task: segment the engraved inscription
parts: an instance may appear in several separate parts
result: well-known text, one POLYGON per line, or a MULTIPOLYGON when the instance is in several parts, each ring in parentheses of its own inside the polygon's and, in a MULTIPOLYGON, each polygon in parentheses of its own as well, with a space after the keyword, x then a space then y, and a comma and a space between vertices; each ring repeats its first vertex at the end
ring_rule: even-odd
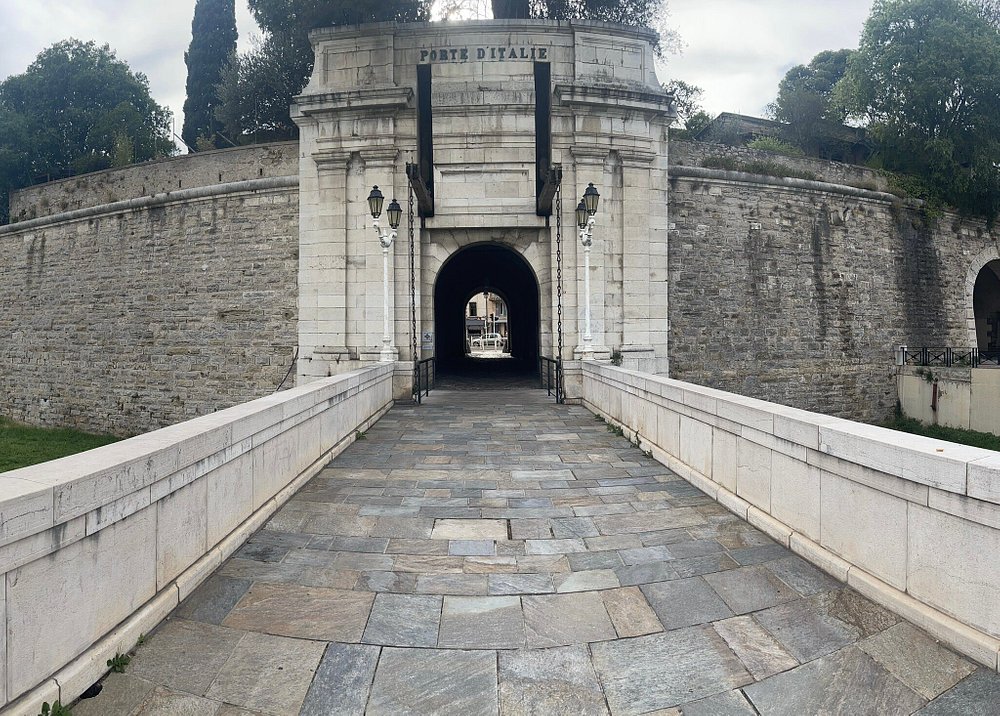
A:
POLYGON ((520 60, 543 61, 548 60, 548 47, 520 46, 500 46, 498 47, 445 47, 420 49, 419 63, 467 62, 471 60, 478 61, 503 61, 520 60))

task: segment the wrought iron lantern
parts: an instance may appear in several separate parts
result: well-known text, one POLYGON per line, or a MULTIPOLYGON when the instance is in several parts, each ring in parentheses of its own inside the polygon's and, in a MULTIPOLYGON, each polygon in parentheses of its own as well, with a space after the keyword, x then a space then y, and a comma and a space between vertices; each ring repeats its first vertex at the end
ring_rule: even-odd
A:
POLYGON ((589 185, 586 189, 583 196, 583 202, 585 205, 587 215, 591 217, 595 215, 597 211, 600 195, 593 183, 589 183, 589 185))
MULTIPOLYGON (((398 229, 402 214, 402 210, 398 202, 393 198, 387 208, 387 218, 390 228, 394 230, 398 229)), ((371 203, 371 196, 369 200, 371 203)), ((380 205, 381 203, 381 196, 380 198, 380 205)))
POLYGON ((378 219, 382 212, 384 197, 378 186, 374 185, 368 197, 368 202, 371 215, 373 219, 378 219))

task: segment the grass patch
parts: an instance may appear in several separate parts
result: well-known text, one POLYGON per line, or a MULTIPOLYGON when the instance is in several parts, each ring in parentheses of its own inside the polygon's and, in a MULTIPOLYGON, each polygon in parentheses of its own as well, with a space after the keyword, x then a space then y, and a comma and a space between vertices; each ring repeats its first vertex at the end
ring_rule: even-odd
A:
POLYGON ((990 433, 933 425, 927 425, 915 419, 899 416, 890 421, 883 423, 883 427, 933 438, 991 450, 1000 451, 1000 436, 990 433))
POLYGON ((816 180, 816 175, 809 171, 792 168, 776 162, 756 160, 750 161, 743 161, 727 156, 709 156, 702 160, 701 165, 706 168, 741 172, 759 175, 812 180, 816 180))
POLYGON ((52 429, 27 426, 0 417, 0 472, 11 470, 62 457, 116 442, 119 438, 106 435, 94 435, 70 429, 52 429))

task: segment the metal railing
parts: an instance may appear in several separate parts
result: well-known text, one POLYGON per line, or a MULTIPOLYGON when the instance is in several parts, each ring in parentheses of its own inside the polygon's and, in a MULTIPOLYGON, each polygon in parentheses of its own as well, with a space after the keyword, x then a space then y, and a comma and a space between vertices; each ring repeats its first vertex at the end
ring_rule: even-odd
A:
POLYGON ((555 394, 556 402, 560 404, 564 402, 563 377, 563 370, 561 361, 543 356, 539 358, 539 374, 541 387, 547 390, 547 394, 551 396, 555 394))
POLYGON ((419 405, 422 401, 422 397, 429 395, 430 391, 434 386, 436 375, 436 365, 435 358, 431 357, 417 362, 414 367, 413 390, 413 400, 419 405))
POLYGON ((897 351, 897 365, 904 366, 968 367, 975 368, 983 366, 1000 366, 1000 350, 983 350, 976 348, 930 347, 912 348, 901 345, 897 351))

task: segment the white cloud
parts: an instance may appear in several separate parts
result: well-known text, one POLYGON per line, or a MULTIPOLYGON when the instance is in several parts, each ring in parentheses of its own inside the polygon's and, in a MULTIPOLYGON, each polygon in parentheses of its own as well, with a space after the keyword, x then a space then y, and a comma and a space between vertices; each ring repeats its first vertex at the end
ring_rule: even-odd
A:
POLYGON ((705 89, 704 106, 711 114, 728 111, 754 115, 762 114, 765 106, 775 98, 779 81, 792 66, 809 62, 819 51, 857 47, 863 24, 870 11, 872 0, 801 1, 791 0, 669 0, 669 25, 680 33, 684 48, 680 55, 669 56, 658 70, 662 79, 681 79, 705 89))

